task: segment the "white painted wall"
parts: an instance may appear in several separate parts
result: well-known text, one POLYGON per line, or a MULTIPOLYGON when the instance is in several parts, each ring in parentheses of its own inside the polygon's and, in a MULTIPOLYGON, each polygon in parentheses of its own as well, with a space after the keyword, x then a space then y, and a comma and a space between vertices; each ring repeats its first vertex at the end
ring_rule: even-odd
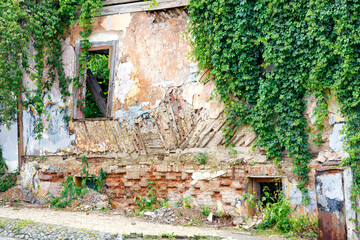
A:
POLYGON ((8 167, 9 171, 13 171, 17 169, 18 167, 18 140, 17 125, 15 122, 11 127, 10 131, 9 129, 8 129, 4 126, 0 125, 0 146, 2 150, 3 156, 8 167))

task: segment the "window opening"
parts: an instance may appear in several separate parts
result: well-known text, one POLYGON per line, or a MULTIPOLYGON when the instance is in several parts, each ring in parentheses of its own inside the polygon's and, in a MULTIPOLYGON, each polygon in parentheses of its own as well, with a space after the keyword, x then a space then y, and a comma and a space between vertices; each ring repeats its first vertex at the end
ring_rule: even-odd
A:
POLYGON ((278 201, 278 194, 281 194, 282 187, 282 183, 280 182, 258 182, 257 185, 258 183, 257 190, 258 188, 257 198, 262 201, 265 206, 268 203, 274 203, 278 201), (269 193, 269 197, 266 197, 265 192, 269 193))
POLYGON ((107 116, 107 111, 109 92, 109 79, 110 75, 109 62, 109 49, 102 49, 100 50, 90 50, 87 63, 86 91, 84 108, 82 110, 85 118, 98 118, 107 116))
MULTIPOLYGON (((87 181, 86 179, 85 187, 88 187, 89 189, 96 190, 96 179, 92 177, 88 177, 87 181)), ((82 187, 82 182, 83 178, 81 177, 76 177, 78 176, 74 177, 74 181, 76 186, 78 187, 82 187)))
POLYGON ((279 201, 279 194, 283 194, 282 191, 282 177, 266 177, 260 176, 258 177, 251 177, 249 178, 250 184, 249 193, 253 194, 255 199, 254 199, 257 206, 255 207, 250 207, 248 213, 251 215, 255 214, 255 213, 259 206, 264 206, 268 203, 274 203, 279 201))

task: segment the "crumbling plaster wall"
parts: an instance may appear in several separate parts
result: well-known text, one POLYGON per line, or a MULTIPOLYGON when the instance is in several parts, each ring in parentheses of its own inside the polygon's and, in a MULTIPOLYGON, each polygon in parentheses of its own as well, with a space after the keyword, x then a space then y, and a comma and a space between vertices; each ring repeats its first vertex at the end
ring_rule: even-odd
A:
MULTIPOLYGON (((311 145, 310 150, 313 154, 309 183, 311 203, 305 210, 301 205, 301 192, 296 188, 297 178, 291 172, 291 161, 285 157, 279 168, 266 158, 264 150, 251 147, 257 135, 247 126, 243 126, 237 130, 231 142, 235 145, 236 154, 230 154, 223 141, 221 128, 225 122, 222 107, 214 100, 209 101, 213 87, 212 82, 202 83, 197 73, 196 64, 190 61, 188 57, 191 47, 186 34, 187 18, 186 11, 176 8, 154 12, 140 12, 105 16, 97 18, 90 38, 91 42, 112 41, 116 40, 118 44, 113 94, 112 119, 102 120, 74 120, 67 124, 62 120, 63 114, 60 110, 67 104, 71 117, 74 111, 73 98, 64 104, 60 100, 60 92, 55 88, 48 95, 52 97, 46 105, 50 114, 42 140, 36 140, 32 129, 37 116, 32 108, 24 109, 23 114, 25 159, 30 162, 32 155, 47 155, 46 160, 41 160, 35 171, 28 171, 37 180, 41 194, 48 191, 55 192, 60 188, 60 181, 67 174, 75 175, 80 171, 79 156, 84 154, 89 158, 91 171, 97 173, 102 166, 108 174, 108 192, 114 194, 118 201, 129 205, 129 199, 133 199, 133 189, 137 186, 143 189, 147 180, 154 179, 162 190, 162 195, 173 200, 189 195, 195 196, 198 204, 214 205, 214 199, 223 201, 229 206, 246 191, 246 184, 248 177, 263 175, 268 176, 289 176, 286 180, 286 193, 294 206, 299 206, 298 211, 316 213, 314 170, 322 165, 335 166, 344 155, 342 148, 342 137, 338 130, 345 123, 337 111, 338 107, 334 99, 330 103, 330 121, 325 123, 324 142, 322 146, 311 145), (208 153, 208 163, 204 166, 198 165, 194 157, 199 151, 208 153)), ((81 41, 79 25, 74 25, 63 44, 63 61, 66 75, 72 77, 77 75, 75 46, 81 41)), ((312 95, 308 100, 307 118, 311 127, 314 120, 312 114, 316 101, 312 95)))
POLYGON ((10 126, 10 129, 5 126, 0 124, 0 148, 2 151, 2 156, 4 160, 7 165, 9 171, 15 171, 18 167, 18 136, 17 125, 18 124, 14 123, 10 126))

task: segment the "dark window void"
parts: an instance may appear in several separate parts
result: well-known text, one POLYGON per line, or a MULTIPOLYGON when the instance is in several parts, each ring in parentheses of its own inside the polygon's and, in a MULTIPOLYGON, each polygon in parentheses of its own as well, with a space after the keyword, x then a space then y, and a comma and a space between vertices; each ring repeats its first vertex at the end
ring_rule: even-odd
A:
POLYGON ((82 110, 85 118, 98 118, 107 116, 107 111, 109 91, 109 78, 110 74, 109 63, 109 49, 103 49, 99 50, 89 50, 89 56, 87 60, 87 67, 86 88, 85 105, 82 110))
MULTIPOLYGON (((250 192, 254 195, 256 204, 259 206, 262 205, 264 206, 268 203, 274 203, 278 201, 279 199, 279 195, 282 194, 282 178, 280 177, 252 177, 249 179, 251 184, 251 188, 250 192), (262 204, 259 203, 261 202, 262 204)), ((253 208, 252 211, 254 214, 257 208, 253 208)))
POLYGON ((278 201, 279 197, 278 195, 281 194, 282 187, 282 183, 280 182, 276 182, 272 181, 274 182, 257 182, 257 190, 258 188, 257 194, 257 198, 261 201, 262 201, 264 205, 265 205, 270 202, 270 203, 274 203, 278 201))
MULTIPOLYGON (((96 182, 95 178, 91 177, 88 177, 88 178, 85 183, 85 186, 89 188, 90 189, 96 190, 95 183, 96 182)), ((82 182, 83 178, 81 177, 74 177, 74 181, 77 187, 82 187, 82 182)))

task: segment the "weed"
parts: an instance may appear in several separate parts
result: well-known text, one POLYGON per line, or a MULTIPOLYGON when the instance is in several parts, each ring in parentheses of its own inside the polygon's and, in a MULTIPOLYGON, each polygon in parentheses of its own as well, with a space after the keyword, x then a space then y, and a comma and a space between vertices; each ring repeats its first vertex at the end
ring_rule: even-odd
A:
POLYGON ((134 201, 135 203, 138 207, 138 209, 134 211, 135 216, 136 215, 141 215, 146 211, 152 211, 159 208, 169 206, 167 202, 168 201, 166 198, 163 200, 159 199, 157 195, 157 188, 154 186, 155 182, 153 181, 149 181, 151 182, 147 182, 147 186, 146 191, 147 191, 146 196, 139 195, 134 197, 134 201))
POLYGON ((169 234, 162 234, 161 236, 162 238, 175 239, 175 234, 173 233, 169 234))
POLYGON ((0 199, 0 205, 6 205, 9 200, 8 198, 3 198, 5 199, 0 199))
POLYGON ((82 179, 80 188, 76 185, 72 176, 67 176, 67 178, 62 181, 62 185, 64 190, 61 193, 60 197, 51 198, 46 200, 50 205, 52 207, 60 208, 64 208, 70 204, 74 199, 78 199, 83 198, 84 195, 90 191, 86 184, 89 182, 93 184, 95 191, 101 192, 104 185, 104 180, 107 176, 101 167, 99 176, 91 175, 91 179, 89 176, 88 169, 89 167, 86 156, 82 156, 82 162, 83 166, 80 174, 82 179))
POLYGON ((206 206, 201 206, 202 212, 201 211, 202 215, 207 216, 211 213, 210 209, 206 206))
POLYGON ((240 165, 241 163, 241 161, 237 160, 236 160, 229 163, 233 166, 240 165))
POLYGON ((190 222, 189 222, 185 225, 190 226, 197 226, 202 225, 203 221, 202 223, 202 220, 196 219, 191 219, 190 222))
POLYGON ((206 153, 198 153, 198 155, 194 156, 194 160, 197 162, 199 163, 197 164, 206 164, 208 158, 208 154, 206 153))
POLYGON ((103 212, 108 212, 110 210, 106 207, 102 207, 100 210, 103 212))
POLYGON ((269 188, 264 187, 264 195, 256 205, 255 200, 255 196, 251 194, 244 194, 243 197, 244 201, 247 203, 249 207, 256 207, 256 215, 263 215, 263 219, 260 223, 256 228, 260 230, 273 229, 279 232, 284 233, 290 236, 293 235, 309 239, 317 239, 318 233, 317 225, 314 219, 313 219, 308 215, 303 215, 299 217, 291 215, 294 211, 290 204, 290 200, 285 198, 281 190, 274 191, 274 195, 270 195, 269 188))
POLYGON ((2 154, 2 150, 0 147, 0 176, 5 174, 6 173, 8 169, 6 164, 3 158, 2 154))
POLYGON ((190 197, 186 197, 181 199, 182 201, 182 206, 185 208, 191 208, 190 199, 190 197))
POLYGON ((2 155, 2 150, 0 147, 0 192, 4 192, 16 185, 16 181, 18 174, 19 176, 19 172, 17 169, 16 171, 12 173, 8 172, 8 168, 2 155))

